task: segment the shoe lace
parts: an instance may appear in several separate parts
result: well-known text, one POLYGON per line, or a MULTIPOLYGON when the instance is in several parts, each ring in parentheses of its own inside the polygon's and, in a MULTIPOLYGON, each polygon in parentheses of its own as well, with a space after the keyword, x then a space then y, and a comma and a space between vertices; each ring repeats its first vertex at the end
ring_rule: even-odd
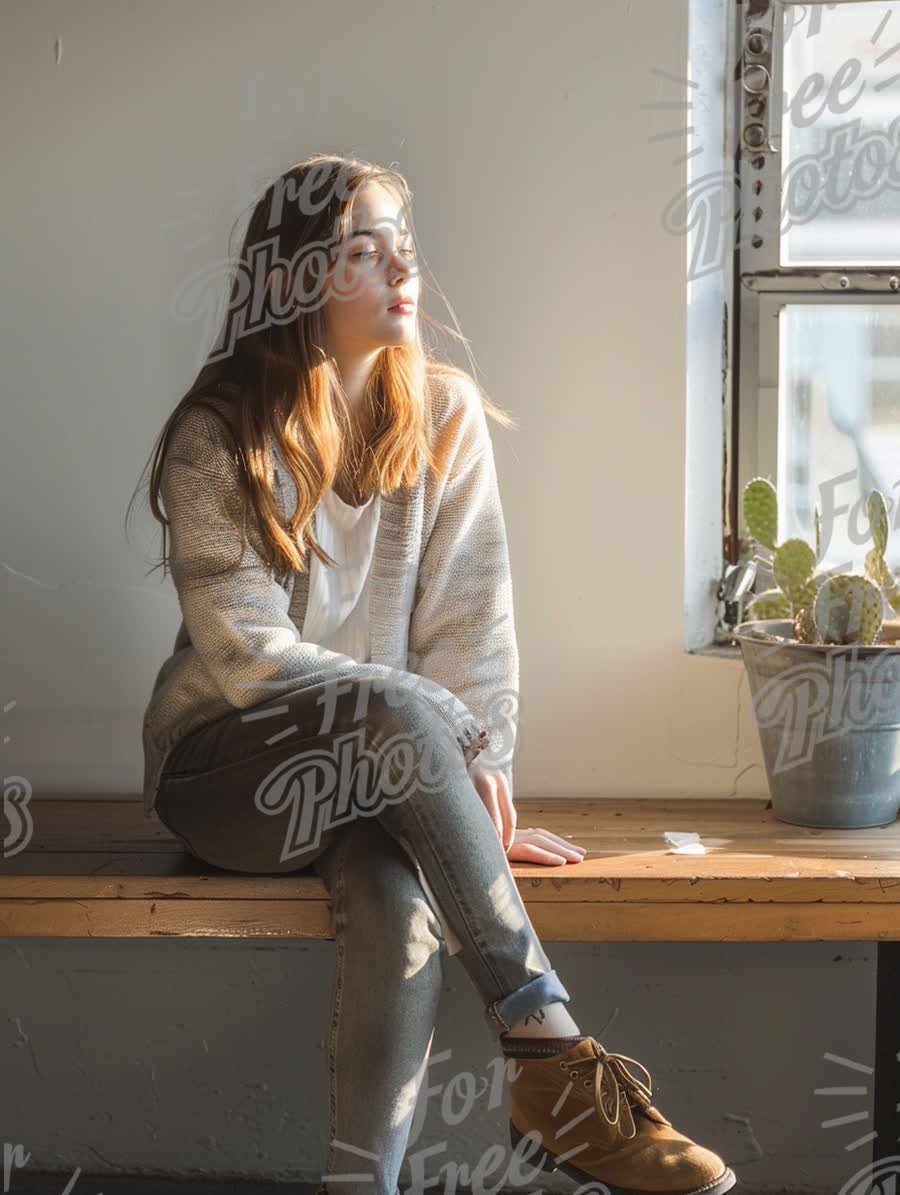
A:
POLYGON ((582 1080, 586 1086, 594 1086, 595 1105, 603 1119, 610 1125, 618 1129, 627 1140, 633 1138, 637 1131, 632 1108, 642 1110, 652 1105, 652 1076, 643 1064, 625 1055, 606 1051, 595 1041, 593 1047, 595 1052, 593 1057, 560 1064, 569 1073, 573 1080, 582 1080), (607 1086, 614 1098, 612 1116, 608 1115, 604 1098, 604 1080, 609 1076, 607 1086), (631 1064, 640 1069, 646 1077, 646 1084, 629 1071, 627 1064, 631 1064), (630 1132, 623 1126, 623 1118, 629 1124, 630 1132), (593 1070, 593 1081, 585 1076, 593 1070))

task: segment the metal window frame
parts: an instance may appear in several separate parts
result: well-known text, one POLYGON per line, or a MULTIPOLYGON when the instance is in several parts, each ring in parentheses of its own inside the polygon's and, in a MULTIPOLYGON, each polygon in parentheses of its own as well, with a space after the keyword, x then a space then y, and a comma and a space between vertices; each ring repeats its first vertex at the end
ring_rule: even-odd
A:
MULTIPOLYGON (((730 363, 729 424, 725 466, 722 585, 729 570, 746 557, 748 545, 740 538, 743 528, 740 499, 745 482, 756 475, 769 476, 777 486, 778 429, 779 311, 788 303, 870 303, 874 294, 896 303, 900 289, 900 263, 886 267, 781 266, 780 222, 783 207, 781 141, 785 15, 790 8, 867 3, 861 0, 734 0, 732 7, 736 86, 726 125, 734 147, 736 188, 733 207, 739 218, 733 265, 729 355, 730 363), (764 51, 748 42, 754 33, 768 39, 764 51)), ((735 645, 730 631, 744 616, 746 599, 722 604, 715 631, 715 646, 735 645)))

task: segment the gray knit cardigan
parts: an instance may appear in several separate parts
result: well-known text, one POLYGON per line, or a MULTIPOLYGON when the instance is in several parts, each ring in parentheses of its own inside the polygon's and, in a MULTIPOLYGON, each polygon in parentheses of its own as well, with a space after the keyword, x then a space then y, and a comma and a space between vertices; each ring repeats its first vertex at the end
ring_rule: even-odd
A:
MULTIPOLYGON (((261 559, 255 532, 247 519, 247 540, 238 570, 216 576, 240 555, 240 536, 227 512, 242 509, 238 461, 218 418, 205 408, 192 408, 175 426, 161 475, 160 495, 169 523, 169 562, 183 617, 170 655, 158 670, 143 721, 145 817, 152 818, 166 756, 189 731, 234 712, 319 682, 369 678, 373 686, 413 685, 454 731, 465 758, 502 771, 512 792, 512 760, 517 736, 519 669, 508 547, 490 434, 478 391, 471 378, 427 376, 434 442, 449 445, 450 471, 441 477, 423 467, 417 484, 384 494, 373 559, 370 605, 371 660, 364 663, 301 638, 308 592, 308 568, 276 580, 261 559)), ((297 493, 279 453, 272 458, 277 492, 285 515, 292 513, 297 493)), ((226 408, 229 400, 216 395, 214 406, 226 408)))

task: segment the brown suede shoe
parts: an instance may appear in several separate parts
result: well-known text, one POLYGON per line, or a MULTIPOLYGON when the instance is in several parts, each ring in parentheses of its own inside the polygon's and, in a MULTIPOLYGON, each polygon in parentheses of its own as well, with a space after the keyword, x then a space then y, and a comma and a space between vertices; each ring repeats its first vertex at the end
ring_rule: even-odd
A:
POLYGON ((612 1195, 722 1195, 736 1184, 736 1176, 717 1154, 698 1145, 674 1129, 670 1121, 652 1105, 651 1076, 643 1065, 621 1054, 609 1053, 589 1035, 565 1052, 537 1058, 518 1057, 504 1047, 510 1095, 510 1138, 523 1170, 538 1164, 547 1171, 559 1170, 580 1183, 604 1183, 612 1195), (646 1086, 624 1064, 632 1063, 646 1074, 646 1086))

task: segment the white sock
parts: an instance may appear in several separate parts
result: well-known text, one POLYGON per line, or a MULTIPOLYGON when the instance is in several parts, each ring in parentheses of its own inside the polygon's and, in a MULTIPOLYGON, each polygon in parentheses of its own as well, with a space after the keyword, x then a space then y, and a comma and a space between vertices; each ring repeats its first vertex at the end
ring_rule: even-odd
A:
POLYGON ((560 1037, 580 1034, 580 1029, 569 1013, 564 1002, 554 1002, 534 1013, 530 1014, 522 1021, 510 1027, 503 1035, 519 1037, 560 1037))

